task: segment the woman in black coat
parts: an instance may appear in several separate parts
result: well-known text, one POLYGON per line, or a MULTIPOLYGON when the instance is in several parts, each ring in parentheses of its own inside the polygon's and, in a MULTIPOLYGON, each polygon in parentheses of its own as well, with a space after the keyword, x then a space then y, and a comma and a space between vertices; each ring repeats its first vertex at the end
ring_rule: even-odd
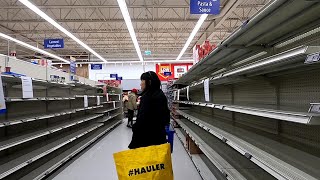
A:
POLYGON ((140 99, 140 103, 137 116, 136 123, 132 126, 133 133, 132 140, 129 146, 130 150, 131 149, 153 145, 158 145, 163 144, 167 142, 166 135, 165 126, 169 124, 170 120, 170 113, 168 108, 167 99, 162 90, 160 89, 161 83, 158 77, 155 72, 149 71, 141 75, 141 88, 143 92, 142 96, 140 99))

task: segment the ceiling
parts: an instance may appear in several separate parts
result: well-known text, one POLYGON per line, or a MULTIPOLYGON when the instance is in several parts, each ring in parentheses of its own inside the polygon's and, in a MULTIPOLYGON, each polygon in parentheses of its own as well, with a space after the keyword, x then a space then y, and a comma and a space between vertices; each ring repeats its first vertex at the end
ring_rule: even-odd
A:
MULTIPOLYGON (((57 21, 65 28, 109 61, 139 60, 119 7, 118 6, 117 0, 30 0, 49 16, 57 21)), ((176 59, 198 20, 200 15, 191 15, 189 11, 189 0, 126 0, 128 8, 137 37, 141 51, 152 50, 152 56, 144 56, 145 60, 172 60, 176 59)), ((65 48, 57 50, 48 50, 55 54, 65 58, 72 56, 76 57, 78 61, 101 61, 97 58, 89 55, 86 50, 25 6, 16 0, 0 0, 0 32, 4 33, 23 41, 41 48, 43 47, 43 40, 46 38, 64 38, 65 42, 65 48)), ((223 40, 246 20, 251 17, 271 0, 221 0, 221 11, 220 15, 209 15, 196 35, 182 59, 192 59, 192 48, 195 44, 200 43, 207 39, 216 44, 223 40)), ((16 49, 18 58, 33 58, 35 53, 11 43, 9 49, 16 49)), ((4 40, 0 40, 0 53, 7 54, 8 50, 8 43, 4 40)))

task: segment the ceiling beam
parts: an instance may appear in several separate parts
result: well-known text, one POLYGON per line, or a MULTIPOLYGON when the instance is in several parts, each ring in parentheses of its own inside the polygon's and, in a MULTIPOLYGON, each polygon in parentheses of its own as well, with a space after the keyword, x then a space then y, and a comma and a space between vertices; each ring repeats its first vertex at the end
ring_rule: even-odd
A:
MULTIPOLYGON (((172 28, 164 29, 166 28, 158 29, 142 29, 136 28, 135 31, 137 33, 191 33, 193 29, 194 28, 180 28, 174 29, 176 28, 172 28)), ((126 29, 69 29, 70 32, 79 34, 98 33, 128 33, 128 30, 126 29)), ((45 35, 52 34, 57 34, 57 33, 61 34, 62 33, 58 30, 51 29, 47 29, 45 30, 17 30, 14 32, 21 34, 47 34, 45 35)), ((229 32, 229 30, 222 28, 220 28, 219 32, 229 32)), ((203 33, 210 32, 204 29, 200 29, 198 32, 201 33, 203 33)))
MULTIPOLYGON (((105 22, 112 23, 116 22, 123 23, 124 21, 122 18, 120 19, 55 19, 55 21, 62 23, 101 23, 105 22)), ((190 22, 195 22, 195 24, 198 20, 199 19, 194 19, 188 18, 190 19, 173 18, 167 19, 163 18, 155 19, 136 19, 132 19, 133 24, 134 23, 141 23, 145 22, 152 23, 160 22, 165 23, 170 22, 174 23, 175 22, 181 23, 190 22)), ((20 23, 47 23, 47 21, 43 19, 2 19, 1 18, 0 23, 7 23, 11 24, 20 23)), ((204 22, 209 22, 212 20, 207 20, 204 22)))

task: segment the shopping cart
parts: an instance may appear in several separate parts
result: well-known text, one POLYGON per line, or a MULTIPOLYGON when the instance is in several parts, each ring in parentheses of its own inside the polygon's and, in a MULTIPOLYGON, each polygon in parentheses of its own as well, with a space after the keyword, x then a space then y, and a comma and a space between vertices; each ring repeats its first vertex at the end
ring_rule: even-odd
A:
POLYGON ((171 149, 171 154, 173 151, 173 147, 174 133, 175 132, 171 125, 167 125, 169 126, 166 126, 167 140, 168 143, 170 143, 171 149))

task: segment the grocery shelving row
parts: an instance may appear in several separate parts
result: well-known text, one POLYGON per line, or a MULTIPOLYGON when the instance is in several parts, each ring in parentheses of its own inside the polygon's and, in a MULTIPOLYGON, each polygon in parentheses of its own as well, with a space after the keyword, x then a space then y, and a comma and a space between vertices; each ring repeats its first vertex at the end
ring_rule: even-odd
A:
POLYGON ((320 175, 317 169, 320 167, 320 146, 319 142, 320 134, 319 118, 320 116, 319 105, 320 88, 317 76, 320 67, 318 63, 320 50, 319 37, 319 20, 320 3, 315 1, 279 1, 272 1, 252 18, 247 21, 226 39, 212 52, 205 58, 195 65, 181 78, 170 87, 173 93, 181 96, 173 101, 172 115, 175 116, 174 120, 192 139, 202 152, 220 172, 212 174, 224 175, 227 179, 319 179, 320 175), (250 170, 246 171, 241 170, 247 168, 257 170, 256 175, 263 175, 260 177, 254 177, 250 170), (238 159, 239 167, 233 160, 238 159), (218 151, 220 147, 225 151, 218 151), (217 142, 214 146, 212 142, 217 142))
MULTIPOLYGON (((122 122, 123 117, 121 96, 116 100, 109 100, 105 94, 99 94, 103 88, 79 82, 61 83, 51 82, 33 78, 32 82, 34 98, 22 98, 22 90, 21 79, 17 77, 11 77, 5 74, 2 78, 5 99, 7 108, 5 113, 0 115, 0 179, 44 179, 77 154, 122 122)), ((118 88, 108 87, 113 90, 114 94, 121 94, 122 90, 118 88)))

